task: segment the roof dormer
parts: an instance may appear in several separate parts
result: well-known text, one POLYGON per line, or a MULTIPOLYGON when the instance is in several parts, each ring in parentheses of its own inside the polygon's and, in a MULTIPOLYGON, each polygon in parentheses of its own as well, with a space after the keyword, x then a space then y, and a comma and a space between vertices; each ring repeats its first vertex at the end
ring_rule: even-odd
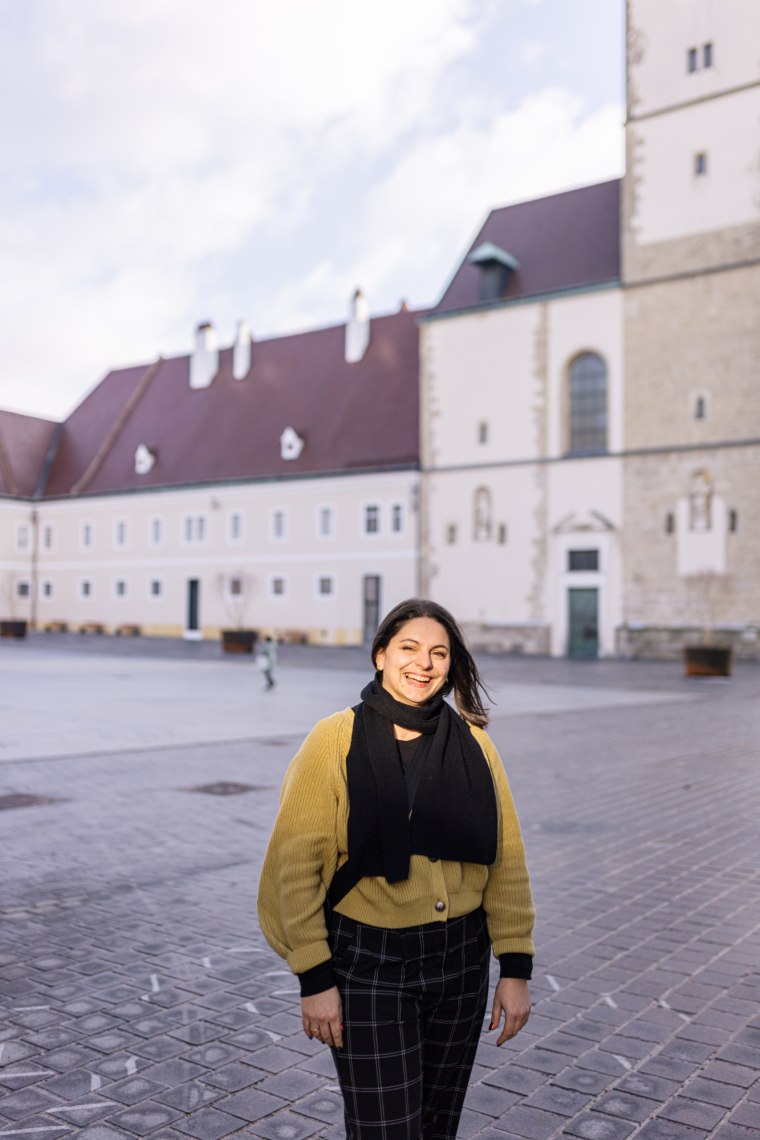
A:
POLYGON ((469 254, 467 261, 477 267, 480 272, 480 302, 495 301, 503 297, 512 274, 520 267, 520 263, 512 254, 491 242, 484 242, 469 254))

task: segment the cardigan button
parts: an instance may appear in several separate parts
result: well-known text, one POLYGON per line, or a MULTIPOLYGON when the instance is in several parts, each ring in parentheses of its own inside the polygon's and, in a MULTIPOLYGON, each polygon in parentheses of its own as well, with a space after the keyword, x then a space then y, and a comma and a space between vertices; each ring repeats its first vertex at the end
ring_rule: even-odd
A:
POLYGON ((446 903, 442 900, 439 899, 435 905, 435 910, 440 913, 446 909, 446 903))
POLYGON ((436 857, 429 857, 429 861, 432 863, 434 863, 438 862, 438 858, 436 857))

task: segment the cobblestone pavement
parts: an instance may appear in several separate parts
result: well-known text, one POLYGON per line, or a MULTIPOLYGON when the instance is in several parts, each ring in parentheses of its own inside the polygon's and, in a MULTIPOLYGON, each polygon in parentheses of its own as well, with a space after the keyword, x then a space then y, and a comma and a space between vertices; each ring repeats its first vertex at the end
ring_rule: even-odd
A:
MULTIPOLYGON (((72 651, 42 640, 0 647, 0 925, 0 1137, 155 1138, 250 1136, 274 1140, 334 1139, 344 1135, 330 1055, 301 1034, 295 982, 263 941, 255 920, 255 886, 285 767, 309 721, 354 698, 367 673, 354 652, 284 650, 277 690, 267 695, 252 664, 130 646, 72 651), (219 783, 248 785, 236 794, 210 794, 197 789, 219 783)), ((461 1138, 544 1140, 554 1137, 749 1140, 760 1135, 760 669, 745 664, 730 682, 684 681, 675 664, 492 659, 481 662, 498 703, 491 730, 506 762, 523 823, 539 915, 533 1015, 525 1032, 499 1050, 485 1031, 460 1131, 461 1138)))

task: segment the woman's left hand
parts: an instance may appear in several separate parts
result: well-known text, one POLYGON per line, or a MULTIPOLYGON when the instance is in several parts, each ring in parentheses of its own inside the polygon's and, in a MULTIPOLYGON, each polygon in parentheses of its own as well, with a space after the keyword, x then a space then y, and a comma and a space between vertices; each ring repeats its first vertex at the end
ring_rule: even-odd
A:
POLYGON ((498 1047, 515 1036, 526 1024, 530 1016, 531 1006, 530 995, 527 980, 511 978, 501 978, 496 987, 493 1004, 490 1029, 497 1029, 504 1015, 504 1026, 497 1041, 498 1047))

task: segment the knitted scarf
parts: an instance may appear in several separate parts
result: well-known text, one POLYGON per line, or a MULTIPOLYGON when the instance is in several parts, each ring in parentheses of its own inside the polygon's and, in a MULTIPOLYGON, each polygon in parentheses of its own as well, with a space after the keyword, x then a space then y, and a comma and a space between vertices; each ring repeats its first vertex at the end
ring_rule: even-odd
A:
POLYGON ((380 672, 362 692, 362 703, 356 707, 352 739, 346 762, 349 800, 348 847, 353 881, 364 876, 384 876, 390 884, 408 879, 410 855, 415 854, 441 859, 489 865, 495 861, 497 849, 497 807, 493 783, 487 760, 465 721, 439 696, 420 707, 398 703, 383 686, 380 672), (396 724, 432 736, 410 813, 407 790, 392 725, 396 724))

